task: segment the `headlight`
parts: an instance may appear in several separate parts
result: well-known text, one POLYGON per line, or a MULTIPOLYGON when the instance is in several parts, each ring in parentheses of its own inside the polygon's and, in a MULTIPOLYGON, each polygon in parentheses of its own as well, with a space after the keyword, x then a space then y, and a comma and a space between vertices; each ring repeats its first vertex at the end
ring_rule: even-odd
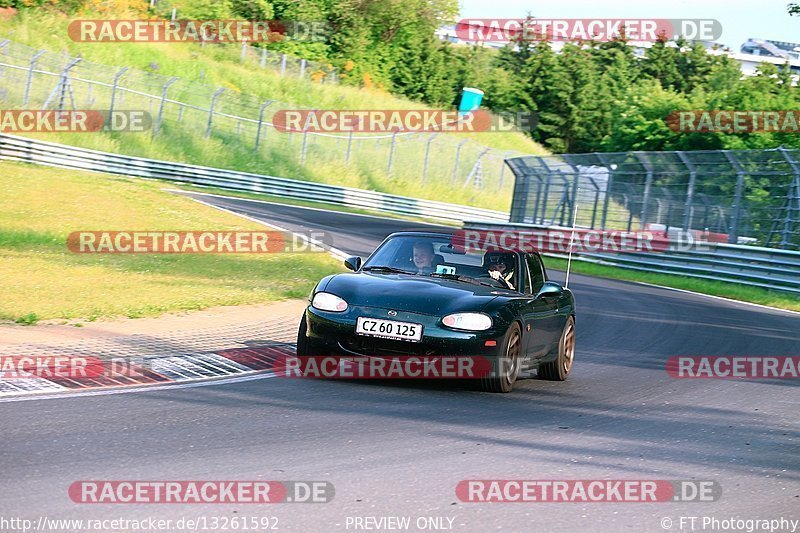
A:
POLYGON ((481 331, 489 329, 492 325, 492 320, 488 315, 477 313, 458 313, 454 314, 448 315, 443 318, 443 324, 451 328, 474 331, 481 331))
POLYGON ((324 292, 319 292, 314 295, 312 302, 312 306, 320 310, 326 311, 341 312, 346 310, 348 306, 347 302, 341 298, 333 294, 324 292))

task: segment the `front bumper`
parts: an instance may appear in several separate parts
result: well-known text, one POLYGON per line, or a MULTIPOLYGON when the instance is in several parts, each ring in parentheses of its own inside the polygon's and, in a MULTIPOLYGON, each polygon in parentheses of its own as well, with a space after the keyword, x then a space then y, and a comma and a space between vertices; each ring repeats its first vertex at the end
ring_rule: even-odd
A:
POLYGON ((496 326, 482 332, 470 332, 454 330, 442 325, 441 317, 398 310, 396 316, 388 316, 389 308, 351 306, 343 313, 321 311, 310 306, 305 311, 310 355, 327 356, 327 355, 381 357, 390 357, 403 355, 426 356, 493 356, 503 341, 505 330, 497 331, 496 326), (423 324, 423 335, 420 342, 385 339, 355 334, 357 317, 367 317, 423 324))

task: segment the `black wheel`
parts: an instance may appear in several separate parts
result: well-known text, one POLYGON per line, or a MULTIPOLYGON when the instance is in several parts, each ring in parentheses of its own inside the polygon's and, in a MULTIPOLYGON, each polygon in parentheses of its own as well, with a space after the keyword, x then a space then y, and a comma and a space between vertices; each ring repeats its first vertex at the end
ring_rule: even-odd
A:
POLYGON ((575 321, 573 316, 569 316, 561 336, 559 343, 557 356, 554 361, 540 365, 538 371, 538 377, 545 380, 562 381, 566 380, 574 362, 575 348, 575 321))
POLYGON ((310 355, 309 341, 307 335, 307 331, 306 318, 304 314, 300 322, 297 336, 296 351, 296 355, 299 357, 305 357, 310 355))
POLYGON ((511 392, 519 373, 521 362, 521 353, 522 337, 519 325, 515 322, 508 330, 496 357, 492 361, 492 374, 486 377, 481 378, 480 386, 482 390, 489 392, 497 392, 506 393, 511 392))

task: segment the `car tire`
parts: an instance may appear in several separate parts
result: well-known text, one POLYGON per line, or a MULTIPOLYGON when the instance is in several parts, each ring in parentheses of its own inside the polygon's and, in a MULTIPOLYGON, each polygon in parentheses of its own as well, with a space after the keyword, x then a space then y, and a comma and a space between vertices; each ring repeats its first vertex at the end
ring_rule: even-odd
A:
POLYGON ((575 347, 575 321, 573 316, 569 316, 559 341, 557 357, 551 362, 545 363, 539 366, 537 375, 541 379, 555 381, 565 381, 571 370, 574 361, 575 347))
POLYGON ((515 322, 509 327, 502 344, 496 356, 492 358, 492 372, 489 376, 481 378, 480 387, 484 392, 507 393, 512 391, 515 382, 519 374, 522 356, 521 350, 522 346, 522 336, 520 326, 515 322))
POLYGON ((296 346, 296 355, 299 357, 305 357, 310 356, 310 351, 309 340, 307 334, 306 316, 304 314, 300 322, 298 330, 296 346))

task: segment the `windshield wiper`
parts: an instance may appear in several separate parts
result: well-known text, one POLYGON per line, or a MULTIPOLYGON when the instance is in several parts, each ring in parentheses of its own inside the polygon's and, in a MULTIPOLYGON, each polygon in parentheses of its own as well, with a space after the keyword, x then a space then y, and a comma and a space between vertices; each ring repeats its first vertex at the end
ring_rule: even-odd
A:
POLYGON ((361 268, 364 271, 372 271, 393 273, 408 274, 414 274, 411 272, 407 271, 393 267, 387 266, 369 266, 361 268))

